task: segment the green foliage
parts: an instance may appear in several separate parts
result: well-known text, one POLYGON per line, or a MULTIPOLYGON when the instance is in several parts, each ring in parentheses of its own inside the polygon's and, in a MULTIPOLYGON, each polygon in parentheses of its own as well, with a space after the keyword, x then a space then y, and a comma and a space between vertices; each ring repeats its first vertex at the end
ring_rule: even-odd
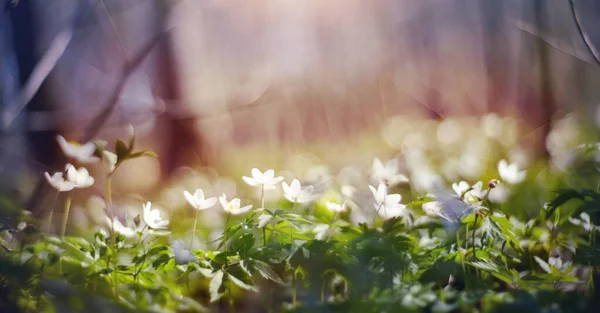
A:
MULTIPOLYGON (((594 304, 600 247, 596 241, 596 224, 600 205, 600 193, 595 189, 567 187, 558 190, 545 206, 534 208, 507 208, 489 203, 486 196, 464 206, 469 209, 461 220, 443 219, 439 216, 417 223, 417 219, 426 215, 418 209, 435 198, 418 198, 407 205, 419 216, 395 217, 371 223, 352 224, 346 214, 325 214, 321 204, 305 207, 305 214, 286 204, 286 209, 264 210, 227 223, 214 249, 188 251, 148 227, 141 229, 139 216, 134 222, 135 234, 127 237, 113 228, 107 233, 101 230, 88 237, 68 236, 61 238, 37 231, 36 223, 20 210, 15 202, 0 197, 1 206, 7 213, 0 222, 0 312, 141 312, 146 311, 179 312, 206 311, 228 305, 230 312, 247 301, 261 306, 265 311, 318 312, 587 312, 594 304), (539 211, 538 215, 526 222, 508 214, 518 209, 539 211)), ((134 135, 128 142, 117 140, 115 144, 116 164, 109 174, 123 161, 152 153, 133 151, 134 135)), ((99 155, 103 155, 103 146, 99 145, 99 155)))

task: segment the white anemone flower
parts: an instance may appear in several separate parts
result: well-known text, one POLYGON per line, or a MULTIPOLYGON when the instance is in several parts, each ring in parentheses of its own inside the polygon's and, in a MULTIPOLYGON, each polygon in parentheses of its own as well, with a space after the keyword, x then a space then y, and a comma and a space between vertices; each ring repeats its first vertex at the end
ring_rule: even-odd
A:
POLYGON ((73 182, 66 180, 65 179, 62 172, 57 172, 52 175, 52 176, 47 172, 45 172, 44 175, 50 185, 58 191, 61 192, 69 191, 75 188, 75 184, 73 182))
POLYGON ((75 188, 86 188, 94 184, 95 180, 89 173, 87 169, 83 167, 76 169, 71 163, 66 165, 67 176, 67 180, 75 184, 75 188))
POLYGON ((253 168, 251 172, 253 177, 242 176, 243 180, 250 186, 259 187, 266 189, 275 189, 275 185, 282 181, 283 177, 279 176, 275 177, 274 171, 271 169, 267 170, 263 173, 259 170, 257 168, 253 168))
POLYGON ((503 203, 507 201, 510 195, 510 191, 503 183, 499 184, 494 188, 490 190, 488 198, 491 202, 496 203, 503 203))
POLYGON ((326 201, 325 205, 327 209, 333 212, 338 213, 339 213, 347 211, 346 202, 344 202, 341 204, 329 201, 326 201))
POLYGON ((197 210, 205 210, 215 205, 217 201, 217 197, 206 198, 202 189, 197 189, 193 195, 189 191, 184 191, 184 195, 189 204, 197 210))
POLYGON ((458 183, 452 183, 452 187, 458 196, 466 202, 471 204, 479 202, 484 197, 485 193, 482 189, 483 184, 480 180, 475 184, 471 186, 465 181, 461 181, 458 183))
POLYGON ((470 185, 465 181, 461 181, 458 183, 453 183, 452 186, 453 189, 459 197, 462 197, 464 193, 465 193, 470 189, 470 185))
POLYGON ((81 163, 94 163, 99 161, 100 159, 94 155, 96 148, 95 144, 91 142, 86 143, 81 145, 77 143, 69 142, 63 137, 59 135, 56 139, 61 149, 66 156, 72 159, 76 160, 81 163))
POLYGON ((325 240, 328 234, 330 229, 330 225, 326 224, 317 224, 312 230, 312 231, 315 235, 315 239, 320 240, 325 240))
POLYGON ((180 265, 189 263, 198 260, 197 256, 196 256, 190 251, 186 249, 185 250, 184 244, 182 240, 174 240, 171 244, 171 248, 173 252, 176 263, 180 265))
POLYGON ((143 205, 143 219, 147 226, 152 229, 165 229, 169 222, 168 220, 165 220, 160 217, 160 211, 157 209, 151 209, 151 202, 147 202, 147 203, 143 205))
POLYGON ((133 238, 137 236, 137 233, 135 229, 127 226, 125 226, 121 223, 117 217, 113 217, 112 221, 109 217, 105 217, 108 227, 113 230, 117 233, 122 235, 127 238, 133 238))
POLYGON ((385 184, 381 183, 376 190, 371 184, 369 187, 371 190, 375 199, 374 204, 375 209, 377 210, 379 215, 386 219, 393 217, 401 216, 406 214, 406 206, 400 203, 401 199, 401 194, 387 194, 387 188, 385 184))
POLYGON ((398 162, 396 159, 392 159, 386 162, 385 166, 379 158, 375 158, 373 162, 372 169, 372 179, 378 183, 382 183, 388 186, 394 186, 398 184, 408 182, 409 180, 406 176, 398 173, 398 162))
POLYGON ((517 184, 523 182, 526 177, 526 171, 519 171, 518 165, 515 163, 510 164, 505 160, 501 160, 498 164, 498 171, 500 176, 502 180, 510 184, 517 184))
POLYGON ((583 227, 585 231, 590 232, 594 230, 599 231, 600 231, 600 230, 597 226, 592 223, 589 214, 582 212, 580 215, 580 219, 568 217, 570 218, 568 218, 571 223, 575 225, 583 227))
POLYGON ((224 211, 231 214, 236 215, 242 214, 248 212, 252 207, 252 205, 247 205, 243 207, 241 207, 241 202, 239 198, 235 198, 230 201, 227 201, 226 196, 224 193, 220 198, 219 196, 219 201, 224 211))
POLYGON ((291 202, 296 203, 305 203, 314 200, 314 195, 313 197, 314 190, 314 186, 310 185, 304 188, 303 189, 298 179, 294 179, 290 185, 285 182, 282 183, 282 187, 284 192, 284 197, 291 202))

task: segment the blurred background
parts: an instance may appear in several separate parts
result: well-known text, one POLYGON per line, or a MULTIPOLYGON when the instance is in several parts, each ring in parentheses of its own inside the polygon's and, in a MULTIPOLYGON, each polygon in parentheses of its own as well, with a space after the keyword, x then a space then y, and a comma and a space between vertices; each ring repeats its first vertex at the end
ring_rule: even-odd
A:
MULTIPOLYGON (((237 186, 252 167, 282 169, 307 181, 328 174, 340 184, 359 179, 375 158, 400 158, 402 171, 410 174, 414 190, 427 190, 435 180, 478 179, 502 157, 526 166, 532 160, 547 160, 560 169, 562 152, 581 142, 581 136, 596 137, 599 123, 600 77, 600 2, 593 0, 554 1, 544 0, 318 0, 1 0, 4 10, 0 15, 0 112, 3 118, 0 145, 0 183, 4 192, 13 193, 34 212, 36 205, 29 197, 39 191, 41 173, 65 166, 55 139, 57 134, 83 142, 100 138, 111 142, 127 135, 126 126, 132 124, 137 129, 137 148, 154 150, 160 157, 139 159, 123 166, 115 176, 116 197, 132 194, 158 199, 166 206, 183 201, 180 192, 185 188, 213 188, 210 195, 235 194, 237 186), (173 181, 185 185, 176 189, 167 186, 173 181)), ((104 189, 99 176, 91 193, 98 194, 104 189)))

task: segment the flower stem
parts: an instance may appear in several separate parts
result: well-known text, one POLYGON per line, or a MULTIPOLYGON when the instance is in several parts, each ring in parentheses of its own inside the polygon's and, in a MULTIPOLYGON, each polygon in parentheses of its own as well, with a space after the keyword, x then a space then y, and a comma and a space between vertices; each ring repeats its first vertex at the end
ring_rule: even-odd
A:
POLYGON ((52 203, 50 212, 49 213, 47 224, 47 232, 50 233, 52 226, 52 222, 54 210, 55 205, 57 200, 60 193, 60 192, 57 191, 57 192, 52 203))
POLYGON ((228 213, 225 224, 224 233, 224 251, 226 254, 227 250, 227 234, 226 236, 228 222, 230 218, 231 214, 232 213, 228 213))
POLYGON ((230 313, 234 313, 235 312, 234 301, 231 291, 231 290, 228 291, 229 295, 229 300, 228 298, 229 306, 229 311, 230 313))
POLYGON ((377 217, 379 214, 379 212, 383 206, 384 203, 382 202, 379 206, 376 211, 376 213, 373 219, 373 228, 375 228, 375 224, 377 217))
MULTIPOLYGON (((294 228, 290 223, 290 242, 292 247, 294 243, 293 233, 294 231, 294 228)), ((293 205, 292 212, 294 212, 296 207, 296 202, 294 202, 293 205)))
POLYGON ((473 259, 475 260, 477 259, 476 254, 475 236, 477 220, 478 220, 478 214, 479 213, 475 212, 475 217, 473 225, 472 242, 473 259))
POLYGON ((326 239, 330 236, 333 229, 334 223, 338 213, 336 212, 335 211, 332 217, 331 224, 331 225, 328 230, 327 234, 326 239))
MULTIPOLYGON (((265 207, 265 201, 264 194, 265 192, 264 185, 261 185, 261 207, 264 211, 265 207)), ((263 236, 263 246, 265 246, 267 245, 266 232, 266 225, 264 226, 262 230, 263 236)))
POLYGON ((296 277, 295 270, 292 270, 292 303, 293 307, 295 307, 297 303, 297 294, 296 277))
MULTIPOLYGON (((114 214, 112 210, 112 179, 111 174, 108 174, 106 178, 106 197, 107 209, 111 219, 111 221, 114 221, 114 214)), ((114 238, 113 240, 116 242, 116 239, 114 235, 114 223, 111 223, 110 236, 114 238)))
POLYGON ((192 250, 193 242, 195 238, 196 231, 198 218, 199 212, 199 210, 196 210, 196 212, 193 226, 192 235, 190 242, 189 248, 190 252, 192 250))
POLYGON ((325 278, 323 278, 321 291, 320 298, 321 302, 324 302, 325 298, 325 290, 326 282, 325 278))
POLYGON ((68 219, 71 203, 71 197, 67 195, 67 196, 64 203, 64 214, 61 229, 60 235, 61 239, 64 238, 68 221, 68 219))

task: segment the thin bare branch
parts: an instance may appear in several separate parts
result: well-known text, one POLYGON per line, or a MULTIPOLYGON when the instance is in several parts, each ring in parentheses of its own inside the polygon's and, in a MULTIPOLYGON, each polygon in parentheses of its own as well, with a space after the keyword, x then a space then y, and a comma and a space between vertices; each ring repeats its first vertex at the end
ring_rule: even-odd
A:
POLYGON ((111 26, 113 32, 117 40, 125 60, 128 60, 128 53, 125 45, 119 33, 110 13, 107 8, 105 3, 104 0, 99 0, 100 3, 104 11, 111 26))
POLYGON ((594 64, 596 63, 585 59, 581 56, 572 48, 568 48, 566 44, 554 39, 546 38, 540 34, 536 33, 532 26, 525 23, 520 22, 516 27, 517 29, 534 37, 544 42, 556 50, 569 55, 577 59, 589 64, 594 64))
POLYGON ((35 95, 58 61, 63 54, 73 37, 73 28, 66 28, 59 33, 51 43, 49 48, 41 59, 36 65, 31 74, 28 80, 17 97, 11 101, 7 108, 7 110, 2 117, 4 129, 7 129, 14 121, 35 95))
POLYGON ((86 128, 81 142, 86 142, 93 139, 109 117, 118 103, 119 97, 129 77, 141 64, 160 41, 165 33, 166 32, 162 32, 156 36, 134 56, 134 58, 125 63, 123 70, 117 85, 108 99, 101 112, 91 121, 90 125, 86 128))
POLYGON ((578 32, 587 48, 590 53, 593 57, 597 65, 600 65, 600 55, 599 51, 595 48, 588 35, 584 31, 578 14, 573 0, 569 0, 570 7, 578 32))

